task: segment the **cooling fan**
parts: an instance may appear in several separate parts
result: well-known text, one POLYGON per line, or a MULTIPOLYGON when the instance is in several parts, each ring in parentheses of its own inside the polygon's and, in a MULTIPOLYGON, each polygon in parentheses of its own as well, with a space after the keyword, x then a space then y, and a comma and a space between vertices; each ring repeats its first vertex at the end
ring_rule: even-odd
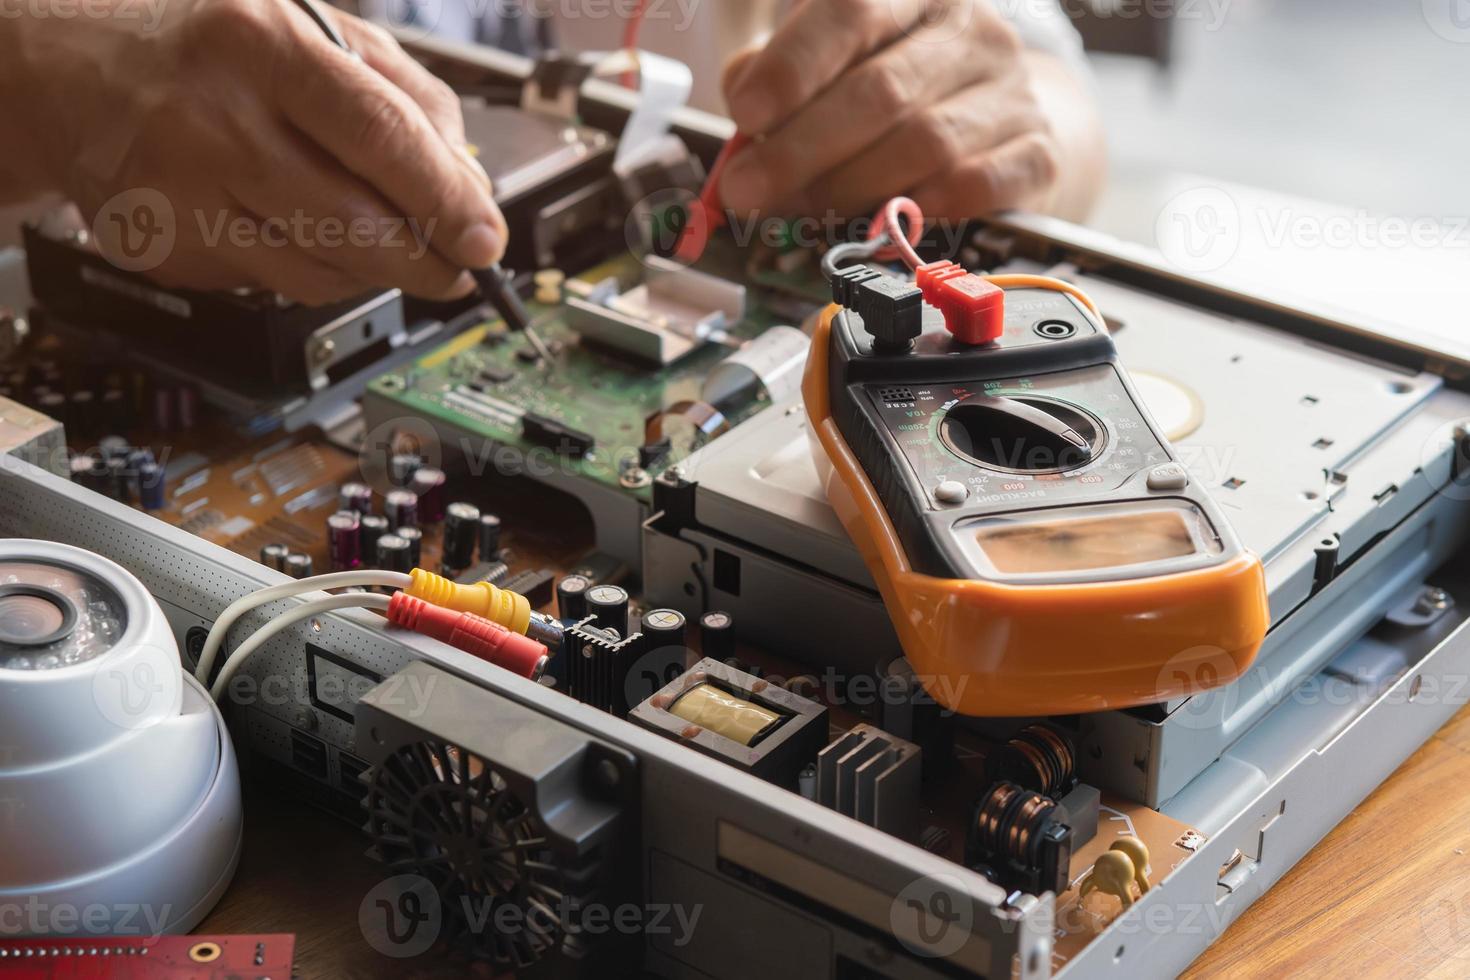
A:
POLYGON ((364 697, 357 710, 357 741, 372 767, 367 776, 367 825, 377 857, 396 874, 417 875, 433 886, 442 923, 439 937, 502 970, 524 976, 537 967, 559 977, 577 972, 595 946, 598 976, 607 976, 622 947, 636 956, 637 937, 587 934, 580 927, 581 914, 593 904, 611 909, 637 898, 635 869, 625 857, 638 851, 626 837, 635 831, 636 769, 631 755, 428 664, 416 663, 364 697))

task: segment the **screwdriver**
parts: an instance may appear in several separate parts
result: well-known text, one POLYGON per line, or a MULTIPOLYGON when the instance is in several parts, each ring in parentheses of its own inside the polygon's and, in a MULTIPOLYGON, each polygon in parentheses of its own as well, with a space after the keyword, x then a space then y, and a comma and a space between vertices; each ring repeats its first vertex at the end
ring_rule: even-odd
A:
MULTIPOLYGON (((515 289, 512 278, 497 262, 486 269, 470 270, 471 274, 485 299, 494 307, 511 331, 522 333, 544 364, 550 365, 553 360, 552 351, 530 325, 530 316, 515 289)), ((356 55, 341 33, 313 0, 294 0, 297 6, 304 11, 335 45, 350 54, 356 55)))

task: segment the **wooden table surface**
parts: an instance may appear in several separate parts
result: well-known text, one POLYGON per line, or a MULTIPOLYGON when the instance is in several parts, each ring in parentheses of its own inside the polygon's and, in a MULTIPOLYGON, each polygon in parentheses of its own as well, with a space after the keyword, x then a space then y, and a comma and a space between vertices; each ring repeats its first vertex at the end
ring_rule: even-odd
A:
MULTIPOLYGON (((1238 921, 1185 975, 1191 978, 1259 976, 1470 977, 1470 780, 1470 708, 1460 712, 1238 921)), ((198 932, 296 932, 298 973, 301 978, 394 976, 409 978, 467 976, 466 964, 440 956, 423 956, 407 962, 379 955, 363 939, 356 916, 364 897, 383 876, 363 855, 366 840, 352 827, 261 785, 247 785, 247 845, 237 877, 219 906, 199 927, 198 932)))

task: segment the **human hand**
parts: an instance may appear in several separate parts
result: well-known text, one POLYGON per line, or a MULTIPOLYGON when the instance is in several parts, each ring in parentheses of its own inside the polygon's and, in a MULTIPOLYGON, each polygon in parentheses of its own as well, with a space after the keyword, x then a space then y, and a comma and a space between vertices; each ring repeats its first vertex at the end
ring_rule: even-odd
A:
POLYGON ((27 79, 7 109, 21 113, 54 188, 72 197, 94 229, 102 254, 116 259, 140 192, 167 203, 173 238, 167 255, 144 271, 164 285, 205 289, 249 287, 273 290, 304 303, 323 304, 387 286, 429 298, 458 298, 475 288, 465 268, 484 268, 502 256, 508 233, 483 171, 466 150, 459 101, 452 91, 410 58, 384 30, 328 9, 358 57, 335 46, 303 12, 284 0, 171 0, 155 25, 120 16, 66 18, 33 16, 10 23, 9 77, 27 79))
POLYGON ((725 204, 738 211, 773 210, 784 213, 857 215, 894 196, 910 195, 931 218, 963 219, 1014 206, 1078 216, 1089 206, 1102 174, 1101 137, 1090 95, 1060 60, 1024 48, 1015 29, 985 0, 806 0, 795 7, 764 47, 743 52, 727 68, 724 85, 731 113, 741 132, 764 137, 731 160, 721 184, 725 204))

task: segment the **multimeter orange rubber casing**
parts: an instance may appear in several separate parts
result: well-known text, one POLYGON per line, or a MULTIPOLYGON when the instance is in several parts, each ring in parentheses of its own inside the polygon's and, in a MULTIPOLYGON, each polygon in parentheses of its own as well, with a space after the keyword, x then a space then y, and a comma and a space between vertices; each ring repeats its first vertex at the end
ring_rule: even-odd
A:
POLYGON ((908 353, 880 353, 865 341, 858 316, 833 305, 817 321, 802 386, 814 456, 827 497, 874 577, 906 656, 930 695, 949 709, 971 716, 1015 716, 1088 712, 1168 701, 1229 682, 1249 668, 1270 624, 1261 560, 1241 547, 1217 507, 1187 476, 1118 364, 1108 333, 1062 292, 1008 290, 1005 332, 994 346, 966 349, 952 340, 926 309, 924 332, 908 353), (992 407, 1010 405, 1025 420, 1039 408, 1073 420, 1105 448, 1084 463, 1065 459, 1048 474, 1018 474, 1015 466, 992 470, 956 453, 978 452, 955 422, 960 404, 974 412, 977 399, 987 420, 992 407), (1102 545, 1104 556, 1145 551, 1144 560, 1101 570, 1086 549, 1098 529, 1144 527, 1102 545), (965 487, 970 505, 937 503, 929 479, 965 487), (1029 564, 1050 554, 1087 567, 1036 572, 1029 564), (1093 387, 1080 402, 1073 397, 1079 370, 1093 387), (1171 550, 1157 561, 1147 550, 1160 545, 1171 550))

